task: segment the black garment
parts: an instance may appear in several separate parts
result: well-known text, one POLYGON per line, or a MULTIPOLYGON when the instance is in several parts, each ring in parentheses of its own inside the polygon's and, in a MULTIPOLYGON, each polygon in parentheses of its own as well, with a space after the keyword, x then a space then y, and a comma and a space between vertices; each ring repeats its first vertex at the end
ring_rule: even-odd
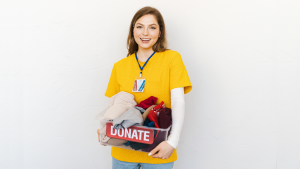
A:
MULTIPOLYGON (((132 149, 137 150, 141 150, 139 149, 145 148, 149 146, 149 144, 134 142, 130 142, 129 145, 132 149)), ((144 123, 144 126, 153 127, 155 126, 154 120, 152 123, 147 117, 144 123)), ((154 135, 155 137, 157 132, 155 129, 154 131, 154 135)), ((128 144, 127 142, 125 145, 128 144)))

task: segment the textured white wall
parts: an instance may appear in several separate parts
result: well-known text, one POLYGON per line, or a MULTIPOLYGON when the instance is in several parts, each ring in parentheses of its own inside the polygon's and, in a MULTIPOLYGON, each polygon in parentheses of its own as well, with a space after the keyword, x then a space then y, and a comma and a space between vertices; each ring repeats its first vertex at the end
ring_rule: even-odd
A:
POLYGON ((181 53, 194 88, 186 97, 186 113, 183 131, 178 149, 178 158, 174 169, 190 168, 209 169, 300 169, 300 31, 300 3, 296 0, 255 0, 249 1, 227 0, 184 1, 164 0, 142 1, 138 0, 116 1, 103 1, 89 0, 85 1, 63 0, 40 1, 36 0, 16 1, 0 0, 0 7, 0 169, 84 169, 111 168, 110 147, 102 147, 97 141, 96 130, 100 124, 93 117, 107 106, 109 100, 104 96, 113 63, 127 56, 126 41, 130 22, 135 12, 142 7, 149 5, 159 9, 165 20, 170 48, 181 53))

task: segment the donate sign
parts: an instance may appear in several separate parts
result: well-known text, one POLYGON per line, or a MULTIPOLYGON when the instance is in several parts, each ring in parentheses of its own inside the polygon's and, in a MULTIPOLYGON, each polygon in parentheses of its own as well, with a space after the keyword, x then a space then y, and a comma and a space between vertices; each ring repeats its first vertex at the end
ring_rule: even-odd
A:
POLYGON ((128 128, 123 128, 118 130, 114 129, 113 124, 111 123, 107 123, 106 126, 106 134, 108 137, 126 140, 130 141, 143 143, 148 144, 152 144, 154 140, 154 130, 152 129, 144 128, 142 127, 132 126, 128 128))

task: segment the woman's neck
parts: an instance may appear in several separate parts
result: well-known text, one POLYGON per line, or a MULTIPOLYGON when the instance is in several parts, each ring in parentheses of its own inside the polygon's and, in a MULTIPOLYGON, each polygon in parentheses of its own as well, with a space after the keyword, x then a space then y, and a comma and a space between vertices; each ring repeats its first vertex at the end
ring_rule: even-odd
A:
POLYGON ((141 62, 146 62, 148 58, 152 55, 154 51, 151 49, 149 50, 139 50, 135 53, 137 53, 138 60, 141 62))

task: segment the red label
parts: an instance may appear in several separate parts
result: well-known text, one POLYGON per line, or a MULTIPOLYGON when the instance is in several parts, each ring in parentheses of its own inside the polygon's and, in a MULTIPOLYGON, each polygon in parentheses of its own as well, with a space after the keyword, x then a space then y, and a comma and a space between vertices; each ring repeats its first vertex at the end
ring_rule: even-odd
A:
POLYGON ((134 126, 132 126, 128 128, 123 128, 118 130, 114 129, 114 128, 112 123, 107 123, 106 126, 106 134, 108 137, 126 140, 130 141, 143 143, 148 144, 152 144, 154 140, 154 130, 152 129, 145 128, 134 126))

